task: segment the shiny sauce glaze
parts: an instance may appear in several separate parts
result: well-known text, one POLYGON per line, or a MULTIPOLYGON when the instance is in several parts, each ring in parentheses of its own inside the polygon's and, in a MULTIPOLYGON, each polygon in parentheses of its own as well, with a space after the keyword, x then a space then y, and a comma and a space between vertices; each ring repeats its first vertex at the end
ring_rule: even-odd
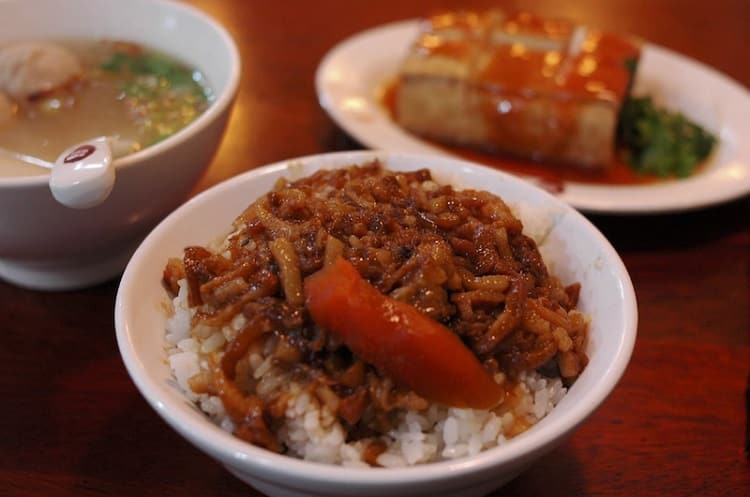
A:
POLYGON ((538 95, 556 99, 593 99, 616 103, 622 100, 628 92, 631 76, 624 63, 630 59, 637 59, 640 54, 640 42, 633 38, 574 25, 563 20, 545 20, 526 13, 520 13, 509 16, 491 13, 482 15, 459 13, 435 16, 428 21, 416 43, 417 53, 424 57, 439 55, 453 59, 467 66, 466 78, 469 83, 480 85, 490 91, 511 93, 526 97, 538 95))

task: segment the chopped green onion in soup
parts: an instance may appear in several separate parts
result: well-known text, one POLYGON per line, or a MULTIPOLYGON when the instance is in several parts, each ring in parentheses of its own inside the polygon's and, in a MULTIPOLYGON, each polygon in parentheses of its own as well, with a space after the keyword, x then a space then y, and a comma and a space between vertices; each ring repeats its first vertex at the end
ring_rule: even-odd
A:
MULTIPOLYGON (((108 40, 64 40, 55 42, 39 42, 40 47, 52 45, 64 49, 75 57, 80 66, 80 72, 58 87, 11 100, 12 115, 0 122, 0 147, 52 162, 70 145, 102 135, 114 136, 133 144, 131 153, 159 142, 184 128, 206 110, 213 100, 213 94, 199 70, 184 64, 174 58, 134 43, 108 40)), ((0 176, 13 175, 46 174, 45 169, 0 164, 0 176)))

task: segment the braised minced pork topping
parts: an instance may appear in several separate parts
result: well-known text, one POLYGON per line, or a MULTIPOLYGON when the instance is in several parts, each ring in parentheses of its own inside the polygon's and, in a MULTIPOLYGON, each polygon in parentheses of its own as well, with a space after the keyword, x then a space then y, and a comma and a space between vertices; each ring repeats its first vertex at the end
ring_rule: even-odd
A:
MULTIPOLYGON (((222 326, 242 313, 247 321, 221 354, 215 354, 211 372, 191 379, 191 388, 219 395, 236 426, 235 435, 278 452, 283 450, 273 433, 283 416, 286 398, 282 388, 267 394, 257 392, 246 361, 249 351, 270 339, 274 364, 284 369, 291 378, 304 384, 336 414, 346 428, 350 441, 387 431, 392 410, 403 408, 419 410, 428 408, 429 400, 406 388, 354 355, 340 340, 310 319, 302 287, 306 278, 340 257, 351 263, 363 278, 385 295, 407 303, 454 332, 491 374, 502 373, 511 380, 521 371, 538 370, 571 383, 584 368, 587 319, 576 309, 579 285, 564 286, 548 272, 534 241, 522 233, 522 224, 500 198, 484 191, 458 190, 434 182, 428 169, 411 172, 390 172, 377 162, 318 173, 297 181, 281 180, 273 190, 250 205, 234 222, 234 230, 218 251, 200 247, 186 247, 183 258, 170 259, 163 274, 166 287, 176 295, 179 280, 187 279, 189 306, 197 308, 192 325, 222 326)), ((375 441, 367 452, 377 458, 378 445, 375 441)))

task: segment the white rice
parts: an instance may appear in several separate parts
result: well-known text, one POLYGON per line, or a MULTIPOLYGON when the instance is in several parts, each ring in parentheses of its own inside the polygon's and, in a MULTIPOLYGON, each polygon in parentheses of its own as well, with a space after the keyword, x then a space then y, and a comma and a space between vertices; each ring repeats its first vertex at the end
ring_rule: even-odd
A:
MULTIPOLYGON (((549 413, 566 392, 559 378, 550 379, 533 372, 521 375, 519 384, 514 388, 513 405, 502 406, 499 412, 480 410, 451 408, 434 404, 424 412, 406 411, 400 413, 397 427, 387 434, 387 449, 377 459, 378 464, 385 467, 398 467, 470 456, 488 448, 500 445, 518 431, 518 424, 525 426, 532 425, 549 413)), ((192 392, 188 382, 191 377, 209 368, 205 354, 220 350, 242 325, 243 318, 239 317, 227 326, 216 328, 204 326, 190 327, 190 317, 194 311, 187 306, 187 284, 181 280, 179 294, 172 302, 174 313, 167 321, 165 341, 169 365, 177 383, 189 400, 193 402, 224 430, 232 432, 235 426, 225 412, 220 397, 192 392)), ((344 427, 327 407, 299 384, 292 382, 285 386, 292 393, 286 407, 285 421, 276 436, 288 449, 288 454, 307 460, 350 466, 368 466, 361 460, 365 442, 346 443, 344 427)), ((271 358, 256 353, 250 356, 250 364, 260 392, 270 392, 280 387, 286 380, 273 365, 271 358)))
MULTIPOLYGON (((508 439, 545 417, 565 395, 566 389, 559 378, 546 378, 536 372, 522 373, 510 399, 495 411, 451 408, 434 404, 425 411, 402 411, 396 428, 387 434, 387 449, 377 457, 377 464, 384 467, 401 467, 442 460, 451 460, 474 455, 485 449, 501 445, 508 439)), ((274 367, 272 359, 255 352, 249 359, 259 394, 270 392, 284 385, 292 393, 286 405, 285 420, 276 435, 288 450, 288 454, 306 460, 356 467, 369 466, 361 459, 367 441, 346 443, 346 430, 326 405, 299 384, 290 381, 274 367)), ((173 314, 167 319, 165 341, 169 364, 177 384, 187 397, 225 431, 232 432, 235 425, 226 413, 221 398, 205 394, 197 394, 191 390, 188 381, 192 376, 209 369, 205 355, 223 348, 244 324, 245 318, 240 314, 228 325, 218 328, 201 325, 191 328, 190 323, 194 310, 187 306, 187 284, 183 279, 178 296, 172 300, 173 314)), ((542 250, 545 239, 557 220, 557 216, 539 212, 527 206, 515 206, 517 215, 524 221, 524 232, 533 237, 542 250)), ((505 381, 500 374, 497 381, 505 381)))

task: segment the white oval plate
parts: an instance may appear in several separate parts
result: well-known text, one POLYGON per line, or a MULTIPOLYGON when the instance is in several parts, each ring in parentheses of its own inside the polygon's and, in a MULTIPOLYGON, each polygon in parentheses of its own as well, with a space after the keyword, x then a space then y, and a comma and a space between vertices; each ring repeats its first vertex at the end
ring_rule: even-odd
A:
MULTIPOLYGON (((711 68, 691 59, 655 45, 647 44, 643 49, 634 89, 634 93, 652 95, 657 103, 681 112, 719 137, 719 146, 702 171, 688 178, 651 184, 626 186, 600 185, 567 182, 559 197, 580 210, 601 213, 635 214, 674 212, 704 207, 732 200, 750 192, 750 141, 746 140, 750 133, 750 94, 743 86, 711 68)), ((418 21, 408 20, 370 29, 341 42, 324 57, 316 72, 316 89, 320 103, 338 125, 355 139, 367 147, 391 151, 447 155, 444 151, 403 130, 392 121, 378 100, 378 91, 387 80, 396 74, 400 63, 417 33, 418 21)))

